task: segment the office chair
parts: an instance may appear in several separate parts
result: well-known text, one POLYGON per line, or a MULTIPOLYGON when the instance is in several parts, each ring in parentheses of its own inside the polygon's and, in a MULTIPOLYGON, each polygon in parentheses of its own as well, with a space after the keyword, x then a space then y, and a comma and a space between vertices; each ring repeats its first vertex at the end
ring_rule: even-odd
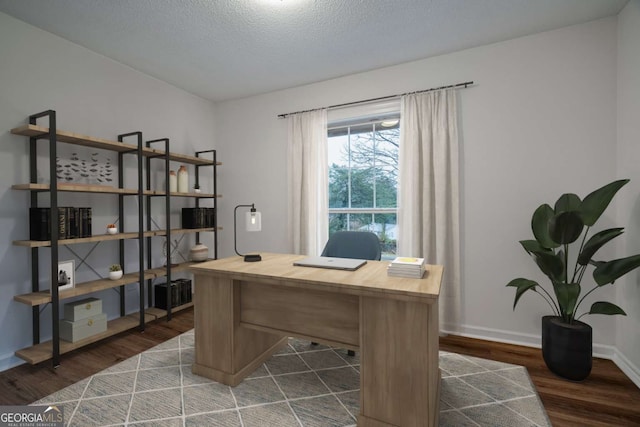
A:
MULTIPOLYGON (((350 258, 356 259, 377 260, 381 260, 381 248, 378 236, 372 232, 346 231, 338 231, 331 235, 320 256, 327 257, 350 258)), ((352 350, 348 350, 348 356, 354 356, 355 352, 352 350)), ((318 345, 312 341, 311 345, 318 345)))

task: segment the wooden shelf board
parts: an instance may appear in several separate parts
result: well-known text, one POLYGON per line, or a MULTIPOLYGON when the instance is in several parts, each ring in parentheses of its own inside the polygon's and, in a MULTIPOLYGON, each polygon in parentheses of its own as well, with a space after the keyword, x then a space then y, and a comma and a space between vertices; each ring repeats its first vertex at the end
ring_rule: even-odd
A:
MULTIPOLYGON (((66 299, 120 286, 139 282, 139 276, 138 272, 124 274, 122 278, 117 280, 105 279, 99 279, 92 281, 80 283, 71 289, 60 291, 59 296, 59 300, 61 301, 66 299)), ((50 290, 47 290, 13 296, 15 301, 31 306, 36 306, 49 303, 51 302, 51 297, 50 290)), ((146 270, 144 280, 153 279, 159 276, 152 270, 146 270)))
MULTIPOLYGON (((191 266, 199 263, 193 262, 184 262, 176 265, 172 265, 171 269, 172 273, 175 272, 179 272, 187 270, 191 266)), ((162 277, 166 276, 166 267, 162 267, 154 268, 145 271, 153 276, 153 278, 162 277)))
MULTIPOLYGON (((98 235, 94 235, 90 237, 58 240, 58 245, 67 245, 85 243, 114 240, 130 239, 134 239, 138 238, 138 232, 129 232, 125 233, 109 234, 98 235)), ((47 247, 51 246, 51 241, 18 240, 13 241, 13 245, 33 248, 36 247, 47 247)), ((157 234, 152 231, 143 232, 144 237, 151 237, 157 234)))
MULTIPOLYGON (((136 145, 110 140, 83 135, 61 130, 56 130, 56 141, 77 145, 103 149, 120 152, 137 151, 138 147, 136 145)), ((10 130, 12 134, 30 137, 35 137, 39 139, 48 138, 49 128, 36 125, 27 124, 10 130)), ((196 165, 212 165, 213 161, 209 159, 169 152, 169 156, 170 160, 196 165)), ((144 156, 153 157, 164 156, 166 151, 145 147, 141 150, 144 156)), ((216 164, 221 165, 220 161, 216 164)))
MULTIPOLYGON (((201 193, 191 192, 185 193, 173 192, 169 194, 173 197, 181 197, 204 198, 219 198, 222 196, 210 193, 201 193)), ((163 196, 167 193, 158 191, 154 194, 163 196)))
MULTIPOLYGON (((183 228, 177 229, 171 229, 171 234, 184 234, 200 232, 206 232, 217 231, 223 229, 220 227, 211 227, 209 228, 203 228, 187 229, 183 228)), ((166 230, 156 230, 154 235, 157 236, 165 236, 166 234, 166 230)))
MULTIPOLYGON (((145 314, 153 316, 157 319, 164 317, 168 314, 166 310, 154 307, 152 307, 145 310, 145 314)), ((170 312, 175 313, 181 311, 188 308, 193 307, 194 303, 192 302, 186 304, 172 308, 170 312)))
MULTIPOLYGON (((57 183, 57 191, 68 192, 101 193, 131 195, 137 195, 138 191, 134 189, 119 188, 111 186, 99 185, 80 184, 76 183, 77 184, 57 183)), ((10 188, 17 190, 40 191, 50 191, 50 184, 30 183, 27 184, 15 184, 10 188)), ((152 195, 157 192, 150 190, 144 190, 143 195, 152 195)))
MULTIPOLYGON (((138 272, 124 274, 122 278, 117 280, 101 279, 80 283, 71 289, 60 291, 59 296, 59 300, 61 301, 66 299, 120 286, 139 282, 139 276, 138 272)), ((42 291, 23 294, 14 296, 15 301, 31 306, 36 306, 51 303, 51 297, 50 290, 47 289, 42 291)), ((145 270, 144 276, 144 280, 148 280, 166 276, 166 269, 164 266, 145 270)), ((172 266, 172 272, 178 272, 185 271, 193 265, 199 264, 199 262, 185 262, 172 266)))
MULTIPOLYGON (((60 354, 66 353, 127 330, 139 326, 139 314, 135 313, 109 321, 107 324, 107 331, 103 332, 73 343, 60 340, 60 354)), ((52 358, 52 342, 48 341, 33 346, 16 351, 17 356, 31 364, 37 364, 52 358)), ((145 313, 145 323, 155 320, 154 316, 145 313)))
MULTIPOLYGON (((62 130, 57 130, 56 135, 57 141, 72 144, 121 152, 137 150, 137 146, 131 144, 110 140, 88 136, 62 130)), ((28 124, 15 128, 11 130, 11 134, 33 137, 40 139, 48 137, 49 129, 50 128, 46 127, 28 124)))

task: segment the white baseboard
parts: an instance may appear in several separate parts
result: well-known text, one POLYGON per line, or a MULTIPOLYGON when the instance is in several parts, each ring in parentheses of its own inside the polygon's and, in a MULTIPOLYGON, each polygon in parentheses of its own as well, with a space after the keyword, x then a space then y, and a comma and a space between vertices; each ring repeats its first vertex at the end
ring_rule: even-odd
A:
MULTIPOLYGON (((446 325, 442 332, 449 334, 472 338, 537 348, 541 348, 541 336, 534 334, 524 334, 511 331, 465 325, 457 326, 446 325)), ((640 369, 632 363, 613 346, 593 343, 593 356, 600 358, 611 360, 640 388, 640 369)))
POLYGON ((636 385, 640 388, 640 369, 632 363, 621 353, 616 349, 616 350, 612 359, 613 361, 636 385))

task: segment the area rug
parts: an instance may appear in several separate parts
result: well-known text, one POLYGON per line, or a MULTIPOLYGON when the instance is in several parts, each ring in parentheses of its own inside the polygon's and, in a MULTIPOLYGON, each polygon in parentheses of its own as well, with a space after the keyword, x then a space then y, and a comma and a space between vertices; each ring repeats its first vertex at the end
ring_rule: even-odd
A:
MULTIPOLYGON (((65 425, 82 427, 99 426, 142 426, 165 427, 202 426, 238 427, 293 426, 315 427, 355 425, 359 404, 359 355, 349 356, 346 350, 311 344, 304 340, 290 339, 287 347, 272 357, 239 385, 234 388, 191 374, 191 366, 194 355, 194 334, 190 331, 183 334, 38 401, 34 405, 54 405, 64 408, 65 425)), ((451 353, 440 352, 442 379, 439 426, 552 426, 524 367, 451 353)))

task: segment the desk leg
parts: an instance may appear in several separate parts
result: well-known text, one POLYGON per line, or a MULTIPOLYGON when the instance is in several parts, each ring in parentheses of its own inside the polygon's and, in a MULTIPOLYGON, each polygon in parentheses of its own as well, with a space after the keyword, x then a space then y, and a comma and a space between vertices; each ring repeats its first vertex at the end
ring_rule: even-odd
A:
POLYGON ((240 326, 240 282, 224 278, 201 275, 195 275, 194 313, 195 357, 191 372, 231 386, 237 385, 287 342, 287 337, 246 328, 240 326))
POLYGON ((360 317, 361 385, 361 404, 358 422, 359 427, 408 426, 438 426, 439 383, 440 377, 438 361, 438 305, 436 300, 431 304, 401 301, 361 296, 360 317))

